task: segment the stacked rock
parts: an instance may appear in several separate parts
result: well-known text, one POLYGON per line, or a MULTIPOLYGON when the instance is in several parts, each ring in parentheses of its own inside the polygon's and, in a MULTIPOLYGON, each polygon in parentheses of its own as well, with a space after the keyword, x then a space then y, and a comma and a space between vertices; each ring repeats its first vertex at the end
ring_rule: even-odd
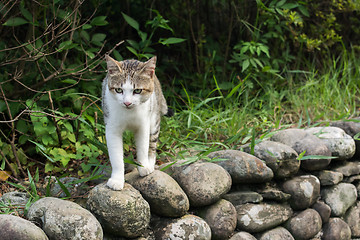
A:
MULTIPOLYGON (((255 145, 239 146, 238 150, 224 150, 210 153, 206 160, 188 164, 182 161, 162 166, 146 177, 139 177, 136 169, 125 176, 127 183, 122 191, 113 191, 103 183, 96 186, 89 194, 86 206, 87 210, 74 203, 54 198, 45 198, 33 203, 27 214, 27 218, 38 225, 28 227, 39 237, 35 239, 47 239, 46 235, 51 239, 145 239, 149 240, 166 239, 229 239, 233 240, 250 239, 314 239, 342 239, 360 238, 360 202, 358 198, 360 187, 360 157, 357 153, 359 144, 353 137, 360 131, 360 122, 349 122, 334 123, 331 127, 317 127, 305 129, 289 129, 275 132, 269 140, 257 141, 255 145)), ((3 223, 10 220, 0 215, 0 232, 3 223)), ((17 228, 11 228, 15 233, 17 228)), ((20 221, 21 227, 25 223, 20 221)))

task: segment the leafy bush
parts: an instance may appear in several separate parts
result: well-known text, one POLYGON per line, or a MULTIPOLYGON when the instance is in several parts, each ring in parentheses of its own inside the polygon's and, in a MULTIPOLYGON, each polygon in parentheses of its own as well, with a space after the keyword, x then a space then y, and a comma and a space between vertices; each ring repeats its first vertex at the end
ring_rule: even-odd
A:
POLYGON ((98 3, 91 5, 84 5, 79 1, 64 1, 58 0, 53 2, 43 1, 19 1, 12 4, 10 0, 1 5, 4 22, 0 30, 1 37, 0 44, 2 48, 0 55, 1 68, 0 77, 0 103, 1 121, 0 152, 2 156, 1 169, 7 165, 11 169, 14 176, 22 175, 26 176, 26 170, 37 163, 45 164, 44 168, 45 172, 61 172, 64 168, 75 171, 80 163, 72 160, 83 159, 79 173, 88 171, 90 166, 98 163, 97 157, 103 152, 102 137, 103 126, 99 122, 101 115, 99 94, 100 80, 104 75, 99 65, 104 55, 103 49, 106 38, 104 33, 99 32, 100 28, 107 25, 106 16, 100 16, 94 17, 98 3), (37 157, 37 153, 47 158, 46 162, 33 160, 37 157), (84 13, 95 6, 94 12, 89 14, 84 13))
MULTIPOLYGON (((103 58, 106 52, 119 60, 129 58, 146 59, 156 54, 158 58, 157 75, 161 82, 169 104, 178 110, 178 115, 163 124, 165 135, 160 136, 160 156, 173 156, 194 145, 201 145, 200 149, 206 149, 208 143, 213 147, 229 148, 238 142, 245 143, 254 136, 256 132, 267 131, 295 121, 302 125, 305 118, 307 123, 326 118, 322 112, 329 111, 328 116, 345 117, 353 115, 357 110, 358 98, 352 96, 359 91, 354 79, 358 78, 357 63, 360 35, 358 27, 360 4, 352 0, 316 1, 281 0, 231 1, 216 0, 160 1, 128 0, 123 1, 107 0, 79 1, 75 0, 33 1, 19 1, 3 0, 0 4, 0 170, 10 170, 15 177, 28 177, 39 166, 40 173, 59 174, 64 172, 75 173, 82 176, 95 166, 102 164, 106 150, 100 105, 101 81, 105 74, 103 58), (333 97, 338 99, 336 103, 326 100, 333 97), (340 91, 339 86, 344 87, 345 91, 340 91)), ((131 147, 125 144, 128 160, 132 160, 131 147)), ((131 137, 127 135, 125 143, 130 141, 131 137)))

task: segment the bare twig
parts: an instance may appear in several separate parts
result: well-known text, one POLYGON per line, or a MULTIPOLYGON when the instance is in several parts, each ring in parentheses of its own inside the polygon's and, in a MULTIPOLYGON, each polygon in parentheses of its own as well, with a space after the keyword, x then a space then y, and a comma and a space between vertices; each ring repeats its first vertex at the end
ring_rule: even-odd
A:
MULTIPOLYGON (((62 141, 61 132, 59 126, 57 122, 57 120, 54 116, 53 118, 54 124, 55 125, 58 139, 59 145, 60 146, 62 145, 62 141)), ((51 96, 51 92, 49 91, 48 90, 48 94, 50 105, 50 106, 53 112, 55 112, 53 101, 51 96)))
MULTIPOLYGON (((16 139, 16 133, 14 121, 11 121, 11 129, 12 135, 11 139, 12 140, 8 139, 14 156, 16 163, 17 164, 20 171, 25 177, 26 175, 23 169, 17 154, 15 143, 16 139)), ((12 114, 7 100, 2 87, 2 84, 0 84, 0 88, 1 92, 2 95, 9 114, 10 120, 13 120, 12 114)))
POLYGON ((1 149, 0 150, 0 154, 5 161, 7 165, 10 169, 10 170, 12 173, 14 177, 18 177, 18 175, 16 171, 12 166, 1 149))

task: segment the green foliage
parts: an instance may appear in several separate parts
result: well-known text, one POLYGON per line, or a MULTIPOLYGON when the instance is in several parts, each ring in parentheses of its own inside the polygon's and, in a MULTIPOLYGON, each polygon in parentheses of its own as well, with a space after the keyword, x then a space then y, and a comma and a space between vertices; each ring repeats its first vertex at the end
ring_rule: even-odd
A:
POLYGON ((37 163, 32 160, 38 153, 47 159, 43 164, 45 172, 61 172, 65 168, 69 171, 74 171, 81 175, 89 171, 91 166, 98 164, 97 157, 102 154, 104 142, 102 137, 103 125, 99 124, 100 102, 99 95, 100 79, 104 76, 90 73, 98 68, 104 54, 101 52, 106 39, 106 34, 99 32, 99 28, 107 25, 106 16, 95 16, 80 13, 90 6, 83 6, 77 1, 68 2, 59 0, 52 3, 45 1, 32 4, 23 0, 16 4, 6 5, 3 9, 8 14, 1 30, 0 45, 4 47, 0 54, 1 65, 4 70, 0 72, 0 109, 3 126, 1 130, 0 143, 0 149, 3 156, 1 163, 2 168, 11 168, 13 176, 25 175, 25 170, 29 169, 37 163), (73 166, 74 160, 82 160, 80 169, 73 166), (15 32, 8 39, 3 37, 11 31, 15 32))
MULTIPOLYGON (((189 162, 205 159, 208 153, 220 149, 232 149, 249 142, 253 148, 259 139, 266 139, 277 129, 293 126, 302 127, 332 120, 347 118, 358 114, 359 98, 359 42, 360 38, 359 21, 360 4, 350 0, 318 1, 308 0, 204 1, 200 0, 180 1, 107 0, 81 1, 72 0, 38 1, 15 1, 7 0, 0 3, 1 24, 0 35, 0 170, 9 170, 16 179, 27 178, 34 180, 40 174, 60 176, 64 173, 81 177, 80 181, 88 181, 101 173, 107 153, 104 136, 100 98, 101 81, 105 74, 104 54, 111 54, 119 60, 130 58, 147 59, 154 55, 158 56, 156 73, 159 78, 170 107, 176 109, 177 115, 163 120, 159 148, 160 160, 173 160, 184 159, 189 162)), ((125 162, 134 163, 133 139, 131 134, 125 134, 125 162)), ((62 187, 65 193, 73 185, 65 183, 62 187)), ((32 192, 36 190, 29 186, 20 189, 32 192)))
POLYGON ((168 46, 174 44, 180 43, 186 40, 181 38, 172 37, 166 38, 160 38, 155 42, 152 40, 155 33, 158 28, 164 29, 170 31, 173 35, 174 33, 173 29, 168 25, 169 21, 163 18, 158 11, 154 10, 152 11, 157 14, 155 18, 146 22, 145 26, 150 26, 151 30, 147 32, 151 33, 149 34, 140 30, 140 26, 138 22, 134 19, 124 13, 122 13, 125 20, 131 27, 135 29, 137 33, 141 40, 137 42, 133 40, 125 40, 130 45, 126 48, 132 53, 139 59, 143 59, 144 58, 148 59, 154 55, 155 49, 151 47, 155 44, 160 44, 168 46))

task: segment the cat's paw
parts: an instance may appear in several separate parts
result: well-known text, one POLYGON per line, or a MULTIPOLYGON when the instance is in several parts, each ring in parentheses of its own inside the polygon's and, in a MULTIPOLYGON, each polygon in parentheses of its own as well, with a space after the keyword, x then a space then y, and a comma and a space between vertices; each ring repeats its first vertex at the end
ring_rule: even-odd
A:
POLYGON ((140 176, 142 177, 146 176, 150 174, 154 171, 154 165, 152 165, 148 166, 138 167, 138 171, 140 176))
POLYGON ((107 182, 107 184, 106 185, 113 190, 119 191, 123 189, 124 187, 124 181, 119 179, 110 178, 107 182))

